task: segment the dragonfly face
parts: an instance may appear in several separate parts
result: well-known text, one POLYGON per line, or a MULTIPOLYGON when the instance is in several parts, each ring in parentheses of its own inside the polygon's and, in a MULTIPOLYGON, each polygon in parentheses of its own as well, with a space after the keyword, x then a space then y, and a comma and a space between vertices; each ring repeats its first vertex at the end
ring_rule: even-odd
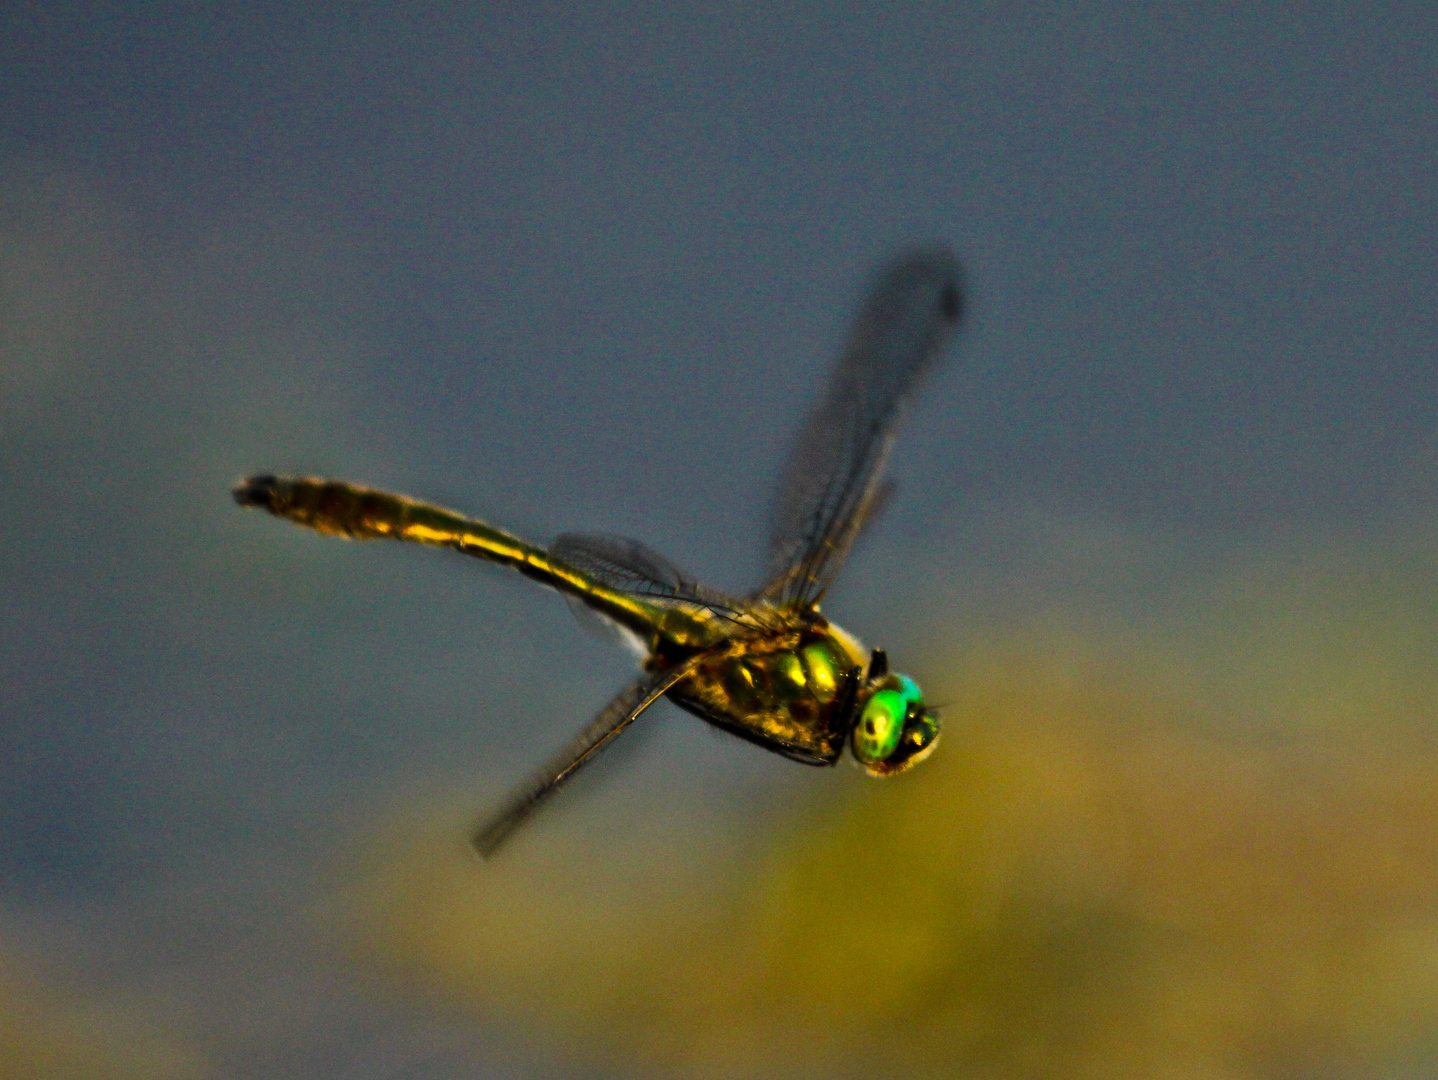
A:
POLYGON ((326 534, 362 539, 390 538, 443 547, 513 568, 617 623, 647 649, 643 675, 615 697, 565 749, 475 832, 473 842, 482 855, 490 855, 535 807, 663 695, 712 724, 806 765, 833 765, 848 743, 856 760, 873 775, 892 775, 922 760, 935 747, 940 726, 912 678, 889 671, 883 650, 866 651, 855 639, 819 614, 819 603, 858 536, 883 508, 891 491, 883 477, 896 429, 914 389, 939 358, 963 311, 958 266, 946 249, 905 252, 881 270, 860 311, 825 392, 801 429, 783 473, 771 516, 768 578, 750 597, 736 599, 701 586, 653 551, 625 538, 579 534, 562 536, 546 550, 490 525, 426 503, 337 481, 255 475, 234 488, 234 499, 326 534))
POLYGON ((892 775, 911 767, 929 755, 936 746, 940 730, 937 717, 925 707, 919 686, 908 675, 889 673, 871 681, 867 697, 857 711, 851 733, 851 746, 855 759, 871 774, 879 776, 892 775))

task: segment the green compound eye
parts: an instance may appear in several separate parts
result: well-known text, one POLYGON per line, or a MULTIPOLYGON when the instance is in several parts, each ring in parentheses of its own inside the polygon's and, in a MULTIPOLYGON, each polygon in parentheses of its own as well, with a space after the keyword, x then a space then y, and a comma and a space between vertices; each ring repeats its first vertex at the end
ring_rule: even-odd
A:
POLYGON ((909 676, 899 673, 895 673, 894 678, 897 683, 896 689, 910 704, 922 705, 923 699, 922 692, 917 684, 909 676))
POLYGON ((903 732, 904 722, 909 702, 901 691, 884 689, 873 693, 863 710, 853 732, 853 746, 855 755, 861 762, 876 763, 886 760, 897 748, 903 732))

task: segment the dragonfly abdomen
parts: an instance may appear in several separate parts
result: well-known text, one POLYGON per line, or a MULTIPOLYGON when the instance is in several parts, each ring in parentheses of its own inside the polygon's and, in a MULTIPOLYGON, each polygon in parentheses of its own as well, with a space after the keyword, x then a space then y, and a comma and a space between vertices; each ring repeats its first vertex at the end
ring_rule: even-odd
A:
POLYGON ((685 619, 684 614, 612 588, 584 573, 550 559, 546 551, 488 523, 409 498, 344 482, 316 478, 257 475, 244 480, 232 492, 240 505, 261 509, 324 534, 362 540, 395 539, 449 549, 514 569, 525 576, 578 599, 601 614, 616 621, 647 643, 663 627, 673 639, 689 644, 704 642, 703 620, 685 619))
POLYGON ((325 534, 364 540, 387 538, 418 541, 464 550, 477 527, 489 538, 501 539, 510 551, 486 554, 495 561, 514 561, 532 546, 495 528, 409 498, 341 481, 314 478, 261 475, 250 477, 234 489, 234 497, 241 505, 265 509, 273 514, 325 534), (508 560, 500 559, 499 554, 511 555, 508 560))

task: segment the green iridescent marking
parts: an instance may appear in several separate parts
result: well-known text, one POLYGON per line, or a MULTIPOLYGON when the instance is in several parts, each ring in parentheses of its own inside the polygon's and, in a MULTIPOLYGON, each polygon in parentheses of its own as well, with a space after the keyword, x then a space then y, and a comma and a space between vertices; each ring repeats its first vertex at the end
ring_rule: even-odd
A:
POLYGON ((801 652, 804 665, 808 673, 808 684, 815 697, 822 703, 829 703, 837 694, 837 673, 833 655, 827 644, 816 643, 805 647, 801 652))
POLYGON ((803 667, 798 656, 791 651, 780 654, 775 664, 776 686, 780 692, 792 695, 803 691, 808 684, 803 667))
POLYGON ((922 706, 923 700, 922 692, 916 682, 908 676, 901 673, 895 673, 894 677, 897 683, 895 688, 909 703, 922 706))
POLYGON ((876 690, 865 706, 854 732, 853 743, 856 756, 863 762, 883 762, 897 749, 903 731, 905 717, 909 704, 904 695, 897 690, 876 690))

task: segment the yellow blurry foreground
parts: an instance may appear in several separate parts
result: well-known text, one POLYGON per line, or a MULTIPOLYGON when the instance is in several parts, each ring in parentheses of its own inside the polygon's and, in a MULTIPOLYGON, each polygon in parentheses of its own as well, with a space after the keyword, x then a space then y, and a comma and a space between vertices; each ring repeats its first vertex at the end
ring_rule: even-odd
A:
POLYGON ((1249 1077, 1426 1075, 1438 1062, 1438 757, 1433 739, 1438 548, 1399 543, 1377 556, 1333 554, 1286 567, 1250 568, 1096 644, 1091 633, 1014 632, 1005 648, 956 646, 945 664, 935 654, 922 671, 946 706, 946 742, 928 768, 889 784, 838 780, 801 812, 716 866, 682 835, 607 859, 549 847, 485 867, 464 855, 455 816, 396 834, 378 853, 358 893, 352 939, 364 960, 618 1072, 703 1076, 1249 1077))

